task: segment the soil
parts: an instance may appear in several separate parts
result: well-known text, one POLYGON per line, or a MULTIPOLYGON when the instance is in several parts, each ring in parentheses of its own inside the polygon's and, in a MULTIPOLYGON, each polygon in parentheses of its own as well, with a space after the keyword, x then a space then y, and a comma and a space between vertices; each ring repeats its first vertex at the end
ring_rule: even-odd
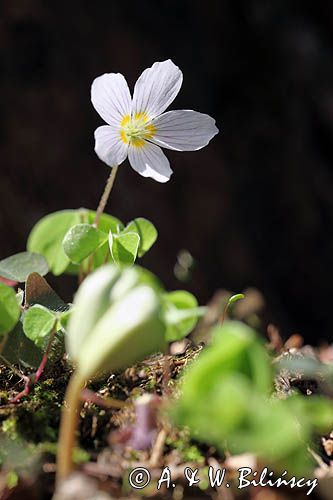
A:
MULTIPOLYGON (((126 370, 100 381, 89 384, 89 389, 94 393, 88 393, 81 410, 79 440, 75 455, 77 471, 65 484, 65 490, 57 494, 56 499, 115 498, 196 498, 251 499, 326 498, 306 495, 304 491, 249 488, 243 493, 231 488, 213 489, 201 480, 200 488, 193 486, 189 488, 184 478, 184 467, 204 469, 211 466, 228 469, 228 477, 232 479, 235 471, 242 461, 242 457, 221 456, 213 447, 201 444, 191 439, 186 431, 172 427, 163 413, 163 402, 177 391, 177 381, 184 370, 200 353, 204 347, 203 343, 195 345, 187 340, 173 347, 177 354, 157 354, 126 370), (143 494, 128 487, 128 473, 135 467, 146 467, 151 473, 152 481, 143 494), (164 467, 169 467, 177 486, 168 490, 162 485, 158 492, 156 486, 164 467), (138 406, 132 402, 138 400, 139 395, 152 395, 141 407, 140 423, 138 406), (105 402, 112 397, 116 402, 116 407, 110 408, 105 402), (143 438, 138 439, 138 428, 143 425, 145 430, 143 438), (146 441, 144 450, 134 449, 140 447, 140 439, 146 441)), ((4 366, 0 367, 0 422, 2 427, 1 450, 3 465, 0 481, 1 499, 5 500, 51 498, 54 492, 55 458, 60 412, 66 386, 71 373, 66 361, 50 366, 40 382, 33 388, 31 393, 15 405, 10 403, 10 398, 23 388, 18 372, 4 366)), ((308 396, 325 392, 325 385, 319 380, 311 380, 302 373, 291 373, 284 369, 276 377, 276 397, 286 397, 296 389, 308 396)), ((277 335, 271 335, 269 349, 275 352, 275 363, 282 359, 299 358, 319 359, 332 355, 330 348, 316 349, 299 346, 299 339, 290 339, 286 346, 277 335)), ((333 452, 333 434, 317 437, 318 445, 316 456, 319 470, 326 474, 333 452)), ((255 463, 255 457, 246 457, 251 460, 255 463)))

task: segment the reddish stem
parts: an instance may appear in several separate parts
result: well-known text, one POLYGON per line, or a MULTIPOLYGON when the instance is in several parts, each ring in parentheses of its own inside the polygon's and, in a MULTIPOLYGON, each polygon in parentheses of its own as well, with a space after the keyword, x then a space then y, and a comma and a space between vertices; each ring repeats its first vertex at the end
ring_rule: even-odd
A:
POLYGON ((55 329, 51 334, 48 343, 46 351, 43 356, 42 360, 35 374, 34 383, 38 382, 45 368, 51 348, 56 332, 55 329))
POLYGON ((44 354, 40 364, 36 372, 28 377, 24 376, 22 377, 25 381, 25 387, 20 393, 10 400, 10 403, 15 403, 19 402, 22 398, 26 396, 30 393, 31 389, 39 380, 44 371, 45 367, 47 363, 52 344, 56 333, 55 329, 51 334, 48 343, 46 351, 44 354))

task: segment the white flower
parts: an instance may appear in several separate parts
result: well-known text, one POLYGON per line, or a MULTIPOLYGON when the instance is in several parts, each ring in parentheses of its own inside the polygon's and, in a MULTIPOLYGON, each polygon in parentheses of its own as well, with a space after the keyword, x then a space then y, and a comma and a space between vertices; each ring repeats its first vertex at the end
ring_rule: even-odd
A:
POLYGON ((218 132, 214 119, 207 115, 190 110, 181 110, 164 112, 177 95, 181 87, 183 78, 181 70, 170 60, 157 62, 143 72, 135 84, 133 100, 124 76, 118 73, 109 73, 96 78, 93 82, 91 90, 91 99, 94 107, 107 124, 96 129, 95 134, 95 151, 100 159, 111 167, 121 164, 127 157, 133 169, 143 176, 152 178, 159 182, 165 182, 169 180, 172 173, 169 162, 159 146, 173 150, 182 151, 191 151, 203 148, 218 132))

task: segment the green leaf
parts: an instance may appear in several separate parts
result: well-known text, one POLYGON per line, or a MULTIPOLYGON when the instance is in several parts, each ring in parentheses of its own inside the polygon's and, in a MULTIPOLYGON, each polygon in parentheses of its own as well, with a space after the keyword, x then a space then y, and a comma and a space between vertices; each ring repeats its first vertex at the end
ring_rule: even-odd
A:
POLYGON ((205 308, 198 307, 198 303, 195 297, 189 292, 180 290, 163 294, 163 316, 167 327, 166 334, 166 339, 170 342, 182 339, 183 338, 192 331, 197 322, 198 318, 204 314, 205 308))
POLYGON ((130 232, 117 234, 113 234, 110 230, 109 237, 109 244, 112 257, 115 263, 122 265, 132 265, 136 259, 140 241, 140 238, 138 234, 134 232, 130 232))
POLYGON ((146 356, 163 348, 165 344, 164 325, 160 318, 160 296, 153 288, 140 284, 140 275, 135 268, 122 270, 117 266, 108 265, 96 271, 86 278, 76 294, 66 336, 67 350, 72 358, 78 365, 78 371, 83 378, 95 377, 109 370, 115 371, 142 359, 146 356))
POLYGON ((140 217, 133 220, 133 221, 129 222, 124 230, 126 233, 130 232, 134 232, 138 234, 140 238, 140 240, 138 252, 138 256, 141 257, 150 249, 157 239, 158 233, 154 225, 148 220, 144 218, 140 217))
POLYGON ((241 293, 231 296, 228 300, 227 307, 228 308, 233 304, 239 300, 240 300, 245 298, 245 295, 241 293))
MULTIPOLYGON (((117 218, 104 213, 103 213, 100 219, 98 227, 99 230, 104 232, 108 236, 110 231, 116 233, 122 230, 124 226, 122 222, 117 218)), ((94 270, 109 262, 112 262, 112 258, 111 258, 108 239, 107 241, 97 249, 97 250, 93 255, 91 270, 94 270)), ((87 220, 88 224, 93 224, 95 216, 95 212, 89 210, 87 220)), ((87 268, 89 259, 83 262, 83 267, 85 271, 87 268)))
POLYGON ((43 347, 45 343, 45 340, 52 331, 54 327, 56 322, 56 318, 55 314, 48 309, 43 306, 39 305, 33 305, 25 314, 23 320, 23 328, 25 335, 39 347, 43 347))
POLYGON ((42 275, 47 274, 48 270, 48 265, 44 257, 37 253, 25 252, 21 252, 0 261, 0 276, 18 282, 25 282, 29 274, 33 272, 37 272, 42 275))
POLYGON ((63 248, 68 258, 75 263, 79 263, 94 252, 99 247, 108 240, 108 235, 91 225, 87 224, 79 224, 72 227, 66 234, 63 241, 63 248))
POLYGON ((72 310, 70 309, 60 314, 59 318, 58 316, 58 321, 59 329, 61 329, 65 331, 67 330, 68 324, 72 310))
POLYGON ((204 350, 197 360, 189 367, 183 378, 180 398, 169 409, 177 424, 187 426, 195 439, 217 446, 222 451, 226 449, 235 454, 247 452, 258 454, 261 460, 279 470, 287 470, 291 473, 306 471, 309 465, 309 457, 307 450, 314 427, 331 428, 333 416, 332 405, 311 399, 298 396, 280 400, 275 398, 270 399, 273 383, 273 373, 270 360, 263 344, 254 331, 242 323, 227 321, 223 325, 216 328, 212 344, 204 350), (278 432, 271 431, 278 428, 278 432))
POLYGON ((56 293, 47 282, 46 279, 41 276, 37 273, 33 273, 28 276, 26 283, 25 290, 25 306, 28 307, 35 305, 35 304, 42 305, 48 309, 58 312, 59 311, 66 311, 69 307, 56 293))
POLYGON ((164 328, 159 316, 159 304, 158 297, 154 291, 146 286, 138 286, 131 290, 120 300, 112 304, 96 325, 86 341, 81 347, 78 358, 78 369, 84 379, 95 377, 110 371, 114 371, 125 368, 143 359, 147 356, 164 348, 165 343, 164 328))
POLYGON ((28 250, 40 253, 46 258, 50 269, 54 275, 60 275, 65 271, 70 262, 63 249, 62 242, 65 235, 70 228, 76 224, 80 223, 80 212, 76 210, 64 210, 50 214, 41 219, 34 227, 29 236, 27 246, 28 250))
POLYGON ((36 369, 40 364, 43 354, 41 350, 31 341, 27 338, 23 331, 22 323, 20 320, 11 332, 3 349, 2 353, 2 357, 6 359, 9 363, 31 369, 36 369))
MULTIPOLYGON (((85 209, 79 209, 77 210, 64 210, 52 213, 44 217, 35 225, 30 234, 28 240, 28 250, 37 252, 43 255, 46 259, 50 269, 54 275, 60 275, 68 270, 72 273, 77 274, 79 270, 79 266, 73 265, 65 253, 62 243, 65 236, 71 227, 81 223, 93 224, 95 212, 85 209)), ((99 230, 107 233, 111 230, 116 232, 118 225, 121 229, 124 225, 116 218, 103 213, 99 223, 99 230)), ((92 270, 104 263, 108 252, 108 242, 107 242, 99 248, 94 256, 92 270)))
POLYGON ((19 319, 20 315, 20 308, 18 304, 15 291, 11 288, 4 284, 0 282, 0 338, 10 332, 15 326, 19 319))
POLYGON ((165 292, 165 289, 163 285, 157 276, 147 269, 137 265, 135 267, 136 272, 139 274, 140 278, 140 282, 141 284, 145 284, 151 287, 156 291, 161 293, 165 292))
POLYGON ((106 311, 110 304, 110 294, 113 286, 118 280, 120 273, 120 269, 115 266, 108 265, 99 269, 87 277, 81 285, 75 296, 72 313, 70 316, 68 328, 71 333, 66 336, 67 349, 74 361, 77 361, 79 351, 86 339, 91 333, 94 326, 106 311))

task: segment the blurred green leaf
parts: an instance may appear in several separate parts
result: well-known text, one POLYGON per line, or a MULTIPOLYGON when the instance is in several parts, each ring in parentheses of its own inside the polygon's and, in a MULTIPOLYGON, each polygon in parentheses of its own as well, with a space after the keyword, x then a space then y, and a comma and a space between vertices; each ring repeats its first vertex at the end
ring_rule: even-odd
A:
POLYGON ((45 340, 49 335, 52 331, 55 326, 56 320, 56 315, 48 309, 43 306, 39 305, 33 305, 25 314, 23 320, 23 328, 25 335, 39 347, 41 348, 45 345, 45 340))
POLYGON ((140 238, 138 252, 138 256, 141 257, 150 249, 155 242, 157 238, 158 234, 156 229, 154 225, 148 220, 144 218, 140 217, 141 218, 136 218, 132 221, 128 223, 123 232, 134 232, 138 234, 140 238))
POLYGON ((186 291, 180 290, 163 294, 163 316, 167 327, 166 334, 166 339, 170 342, 182 339, 183 338, 192 331, 196 324, 199 317, 203 316, 206 308, 200 308, 196 299, 192 294, 186 291))
POLYGON ((63 248, 68 258, 75 263, 79 263, 94 252, 99 247, 108 240, 108 235, 105 233, 88 224, 77 224, 70 229, 66 234, 63 241, 63 248))
POLYGON ((108 265, 99 269, 86 278, 75 297, 73 308, 69 322, 66 340, 69 354, 78 365, 78 369, 83 378, 95 377, 108 370, 116 370, 125 367, 162 348, 165 342, 164 333, 164 326, 160 318, 160 297, 152 287, 140 284, 140 275, 135 268, 122 270, 117 266, 108 265))
POLYGON ((140 241, 140 238, 138 234, 134 232, 130 232, 117 234, 113 234, 110 230, 109 237, 109 243, 111 254, 113 259, 116 264, 125 265, 133 265, 136 259, 140 241))
POLYGON ((270 398, 273 382, 273 374, 271 364, 265 348, 253 330, 241 323, 228 321, 222 326, 215 328, 212 343, 188 369, 182 381, 182 394, 169 410, 177 423, 189 427, 192 436, 199 440, 216 446, 222 453, 226 448, 232 453, 238 454, 246 452, 253 452, 276 470, 287 470, 291 473, 303 474, 310 469, 311 457, 307 450, 314 430, 319 429, 329 431, 333 424, 333 407, 331 401, 320 398, 306 398, 298 394, 283 400, 270 398))
POLYGON ((115 266, 104 266, 93 273, 86 278, 79 288, 75 296, 73 307, 73 311, 70 317, 68 328, 72 334, 66 336, 67 349, 73 360, 77 361, 78 355, 82 345, 90 334, 94 326, 107 310, 110 305, 110 294, 113 286, 118 280, 120 273, 120 269, 115 266))
POLYGON ((0 261, 0 276, 18 282, 25 282, 29 274, 33 272, 37 272, 41 275, 47 274, 48 270, 48 265, 44 257, 38 253, 26 252, 21 252, 0 261))
POLYGON ((135 268, 140 277, 140 283, 143 284, 149 285, 151 287, 156 291, 161 292, 161 293, 165 291, 164 286, 156 275, 150 271, 136 264, 135 268))
POLYGON ((4 284, 0 282, 0 338, 10 332, 15 326, 19 319, 20 315, 20 308, 18 304, 15 291, 11 288, 4 284))

